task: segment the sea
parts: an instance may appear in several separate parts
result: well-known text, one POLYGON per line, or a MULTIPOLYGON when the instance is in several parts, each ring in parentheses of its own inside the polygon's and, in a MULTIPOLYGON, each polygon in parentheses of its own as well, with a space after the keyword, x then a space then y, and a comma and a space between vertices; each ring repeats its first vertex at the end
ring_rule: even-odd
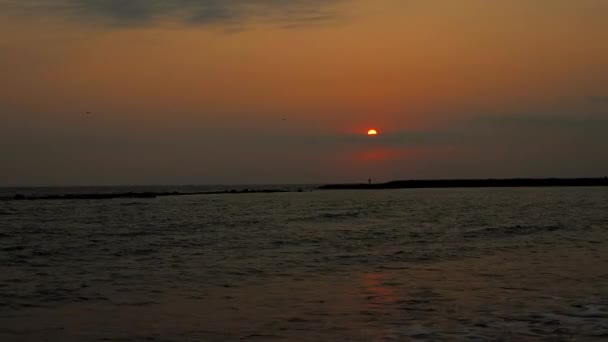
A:
POLYGON ((352 190, 316 190, 316 186, 300 185, 267 186, 18 188, 0 188, 0 254, 0 341, 411 341, 604 341, 608 339, 608 187, 352 190), (150 192, 202 192, 245 188, 290 190, 284 193, 246 193, 175 196, 141 199, 10 201, 14 195, 42 196, 52 194, 150 192))

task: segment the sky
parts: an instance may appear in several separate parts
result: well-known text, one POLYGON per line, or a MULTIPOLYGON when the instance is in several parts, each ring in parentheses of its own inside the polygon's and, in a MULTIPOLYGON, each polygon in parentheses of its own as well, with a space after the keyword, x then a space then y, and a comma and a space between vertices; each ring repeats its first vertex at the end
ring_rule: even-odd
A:
POLYGON ((608 176, 608 1, 601 0, 373 0, 0 0, 0 186, 174 184, 246 184, 355 182, 441 178, 590 177, 608 176), (381 133, 373 138, 364 134, 372 127, 381 133))

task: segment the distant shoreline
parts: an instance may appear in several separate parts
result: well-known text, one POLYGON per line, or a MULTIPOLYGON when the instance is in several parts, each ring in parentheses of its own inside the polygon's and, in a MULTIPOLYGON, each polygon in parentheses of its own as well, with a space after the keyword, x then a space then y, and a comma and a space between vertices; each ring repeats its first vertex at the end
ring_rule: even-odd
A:
POLYGON ((53 195, 31 196, 22 195, 18 194, 11 197, 0 198, 0 200, 9 201, 23 201, 46 200, 98 200, 121 199, 152 199, 160 197, 179 196, 208 195, 237 194, 272 193, 279 193, 290 192, 285 190, 257 190, 244 189, 240 190, 228 190, 220 191, 198 192, 134 192, 112 193, 90 193, 68 194, 53 195))
MULTIPOLYGON (((608 186, 608 177, 602 178, 573 178, 569 179, 557 178, 535 179, 531 178, 509 179, 465 179, 443 180, 400 180, 383 183, 371 184, 360 183, 350 184, 330 184, 319 186, 315 190, 367 190, 400 189, 449 188, 488 188, 492 187, 501 188, 530 187, 589 187, 608 186)), ((195 192, 131 192, 93 193, 71 193, 44 195, 26 195, 18 194, 7 197, 0 197, 0 201, 25 201, 48 200, 99 200, 122 199, 150 199, 162 197, 179 196, 208 195, 264 194, 301 192, 315 191, 311 188, 306 190, 300 189, 295 190, 273 189, 255 189, 243 188, 239 190, 234 189, 217 191, 195 192)))
POLYGON ((507 179, 464 179, 442 180, 398 180, 385 183, 369 184, 362 183, 356 184, 331 184, 320 186, 319 189, 324 190, 348 190, 401 189, 440 188, 477 188, 500 187, 568 187, 608 186, 608 177, 602 178, 553 178, 537 179, 529 178, 507 179))

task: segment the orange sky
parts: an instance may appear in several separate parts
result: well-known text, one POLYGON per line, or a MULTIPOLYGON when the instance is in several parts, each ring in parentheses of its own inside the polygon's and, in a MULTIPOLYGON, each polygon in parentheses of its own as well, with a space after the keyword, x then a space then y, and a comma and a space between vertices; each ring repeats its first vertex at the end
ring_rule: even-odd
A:
MULTIPOLYGON (((143 6, 125 9, 94 6, 76 13, 74 9, 22 6, 12 1, 0 0, 0 70, 0 112, 5 122, 2 145, 5 162, 14 166, 0 174, 7 184, 121 183, 138 182, 137 167, 159 170, 143 183, 294 182, 350 181, 367 178, 371 171, 381 178, 571 175, 571 160, 545 157, 562 155, 563 148, 607 146, 606 139, 584 133, 608 120, 608 2, 599 1, 444 1, 350 0, 319 2, 286 1, 276 5, 260 2, 210 9, 194 7, 190 1, 174 1, 175 7, 150 9, 143 6), (510 137, 526 135, 529 130, 537 134, 540 158, 530 154, 527 145, 510 142, 510 137), (350 135, 363 134, 372 126, 381 130, 388 140, 369 146, 350 135), (486 157, 498 150, 497 162, 517 161, 527 166, 504 170, 486 157), (75 165, 92 169, 84 176, 61 173, 75 165), (39 160, 46 145, 57 154, 50 164, 39 160), (240 168, 259 169, 259 176, 239 178, 242 172, 228 171, 240 168), (383 168, 360 155, 383 155, 383 168), (111 172, 99 176, 93 170, 106 164, 111 172), (193 23, 182 18, 193 13, 203 18, 193 23), (74 141, 91 148, 73 151, 74 141), (498 130, 495 140, 483 134, 489 130, 498 130), (198 151, 208 153, 196 163, 198 151), (354 172, 353 162, 366 174, 354 172), (88 110, 95 115, 82 118, 88 110)), ((602 175, 607 165, 590 154, 580 175, 602 175)))

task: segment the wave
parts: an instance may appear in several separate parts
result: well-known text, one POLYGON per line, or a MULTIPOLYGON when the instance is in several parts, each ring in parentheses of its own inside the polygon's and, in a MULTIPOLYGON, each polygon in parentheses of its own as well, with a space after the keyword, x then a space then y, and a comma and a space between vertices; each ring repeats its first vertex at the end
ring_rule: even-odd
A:
POLYGON ((357 218, 362 216, 362 212, 358 210, 357 211, 335 212, 321 213, 313 216, 309 216, 292 219, 291 221, 304 221, 302 222, 313 221, 333 220, 346 219, 357 218))
POLYGON ((551 232, 556 231, 564 228, 564 227, 555 225, 539 226, 529 226, 515 225, 513 226, 509 226, 491 227, 483 228, 479 230, 466 232, 462 235, 466 238, 476 238, 499 237, 505 237, 525 235, 536 234, 534 233, 551 232))
POLYGON ((151 205, 149 203, 141 202, 127 202, 129 203, 125 203, 119 204, 122 206, 147 206, 151 205))
POLYGON ((107 233, 101 233, 95 234, 99 236, 114 237, 135 237, 148 235, 152 234, 154 234, 148 231, 129 231, 131 232, 127 232, 107 233))

